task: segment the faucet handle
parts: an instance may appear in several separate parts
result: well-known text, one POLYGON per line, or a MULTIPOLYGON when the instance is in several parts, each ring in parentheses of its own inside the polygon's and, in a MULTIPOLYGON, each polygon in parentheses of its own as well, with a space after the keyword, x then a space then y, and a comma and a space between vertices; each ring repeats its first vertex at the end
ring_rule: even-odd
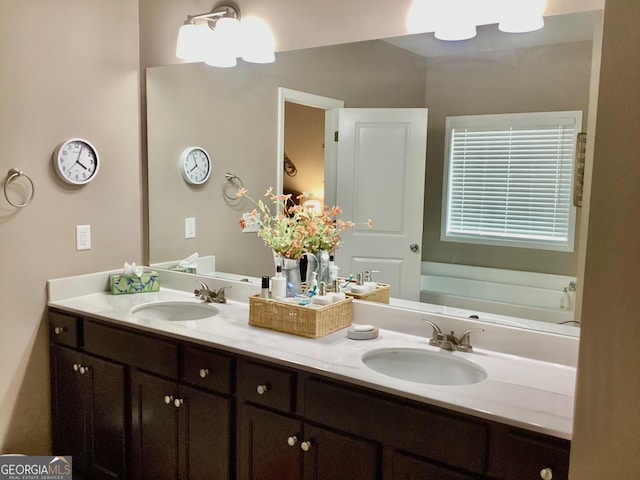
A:
POLYGON ((421 321, 430 325, 433 329, 433 336, 429 339, 429 344, 435 346, 440 346, 442 341, 443 336, 442 335, 442 331, 438 325, 430 321, 425 319, 421 319, 421 321))
POLYGON ((471 352, 473 349, 470 343, 470 333, 475 332, 484 332, 484 329, 478 328, 473 328, 465 331, 461 334, 458 340, 457 350, 467 352, 471 352))
POLYGON ((230 286, 224 286, 220 288, 219 288, 216 293, 216 298, 218 302, 222 303, 226 303, 225 289, 230 288, 228 289, 233 288, 230 286))

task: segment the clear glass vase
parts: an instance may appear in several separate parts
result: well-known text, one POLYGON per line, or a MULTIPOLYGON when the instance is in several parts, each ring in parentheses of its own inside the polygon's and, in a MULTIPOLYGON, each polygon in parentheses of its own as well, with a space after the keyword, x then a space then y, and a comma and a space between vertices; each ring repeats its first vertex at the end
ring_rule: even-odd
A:
POLYGON ((316 280, 317 278, 318 287, 322 281, 328 286, 331 286, 329 263, 330 265, 330 256, 328 250, 321 250, 315 253, 307 253, 307 264, 306 283, 308 287, 311 285, 312 275, 315 271, 317 275, 316 280))
POLYGON ((291 291, 291 287, 298 295, 302 294, 302 285, 300 265, 300 259, 281 258, 282 272, 287 281, 287 296, 289 297, 294 296, 291 291))

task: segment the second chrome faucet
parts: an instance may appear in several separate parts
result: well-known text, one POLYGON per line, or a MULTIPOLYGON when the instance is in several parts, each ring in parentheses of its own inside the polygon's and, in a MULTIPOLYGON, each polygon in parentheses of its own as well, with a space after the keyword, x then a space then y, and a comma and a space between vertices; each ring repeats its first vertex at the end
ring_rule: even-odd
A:
POLYGON ((422 322, 429 324, 433 329, 433 334, 429 341, 430 345, 439 347, 445 350, 452 351, 457 351, 470 352, 474 350, 470 342, 470 334, 473 332, 484 332, 484 329, 476 328, 466 330, 457 338, 452 330, 450 334, 444 334, 438 325, 426 319, 422 319, 422 322))

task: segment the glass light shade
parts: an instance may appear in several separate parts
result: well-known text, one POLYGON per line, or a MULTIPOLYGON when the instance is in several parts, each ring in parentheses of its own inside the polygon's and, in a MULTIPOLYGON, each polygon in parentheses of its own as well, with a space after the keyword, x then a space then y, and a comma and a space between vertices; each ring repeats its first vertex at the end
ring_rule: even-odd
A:
POLYGON ((457 41, 471 39, 477 35, 477 30, 475 25, 459 23, 453 23, 441 26, 437 28, 434 35, 437 39, 447 41, 457 41))
POLYGON ((522 0, 518 2, 510 1, 503 3, 498 27, 500 31, 511 33, 520 33, 529 32, 541 29, 544 25, 544 21, 543 16, 546 9, 547 0, 522 0))
POLYGON ((184 24, 179 28, 176 50, 176 56, 188 62, 199 62, 203 60, 204 56, 203 46, 205 42, 206 32, 205 27, 193 24, 184 24))
POLYGON ((506 33, 522 33, 535 31, 544 27, 544 20, 542 16, 535 16, 533 17, 515 17, 501 21, 498 26, 499 30, 506 33))
POLYGON ((204 62, 208 65, 216 67, 228 68, 233 67, 237 64, 236 57, 234 51, 227 46, 224 41, 224 37, 220 36, 218 30, 214 31, 210 31, 207 33, 206 46, 204 57, 204 62))
POLYGON ((265 21, 256 17, 246 17, 240 21, 243 41, 242 59, 248 62, 255 63, 271 63, 275 61, 275 40, 272 31, 265 21))
POLYGON ((242 35, 240 21, 234 18, 224 17, 218 20, 215 25, 215 32, 218 37, 218 41, 222 48, 228 49, 231 54, 236 57, 240 57, 242 54, 242 35))

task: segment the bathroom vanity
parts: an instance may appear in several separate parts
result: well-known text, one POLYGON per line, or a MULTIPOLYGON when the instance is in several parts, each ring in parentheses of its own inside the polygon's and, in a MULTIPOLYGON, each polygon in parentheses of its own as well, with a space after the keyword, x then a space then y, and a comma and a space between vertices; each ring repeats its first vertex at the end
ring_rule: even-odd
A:
MULTIPOLYGON (((344 330, 315 341, 247 326, 248 305, 234 301, 220 307, 220 315, 206 320, 174 321, 136 320, 129 311, 139 303, 162 300, 198 301, 189 294, 162 288, 161 292, 117 297, 101 292, 50 301, 48 314, 50 334, 53 452, 73 456, 75 478, 107 479, 296 479, 359 480, 442 479, 447 480, 568 478, 571 408, 561 391, 540 392, 540 387, 517 385, 528 406, 510 405, 511 378, 499 361, 514 362, 520 374, 557 375, 549 383, 565 384, 576 373, 574 368, 506 357, 495 361, 481 351, 476 354, 490 376, 475 386, 420 386, 369 371, 359 359, 372 343, 347 340, 344 330), (557 411, 548 411, 548 399, 556 399, 557 411)), ((378 346, 403 344, 433 349, 425 339, 382 329, 378 346)))

